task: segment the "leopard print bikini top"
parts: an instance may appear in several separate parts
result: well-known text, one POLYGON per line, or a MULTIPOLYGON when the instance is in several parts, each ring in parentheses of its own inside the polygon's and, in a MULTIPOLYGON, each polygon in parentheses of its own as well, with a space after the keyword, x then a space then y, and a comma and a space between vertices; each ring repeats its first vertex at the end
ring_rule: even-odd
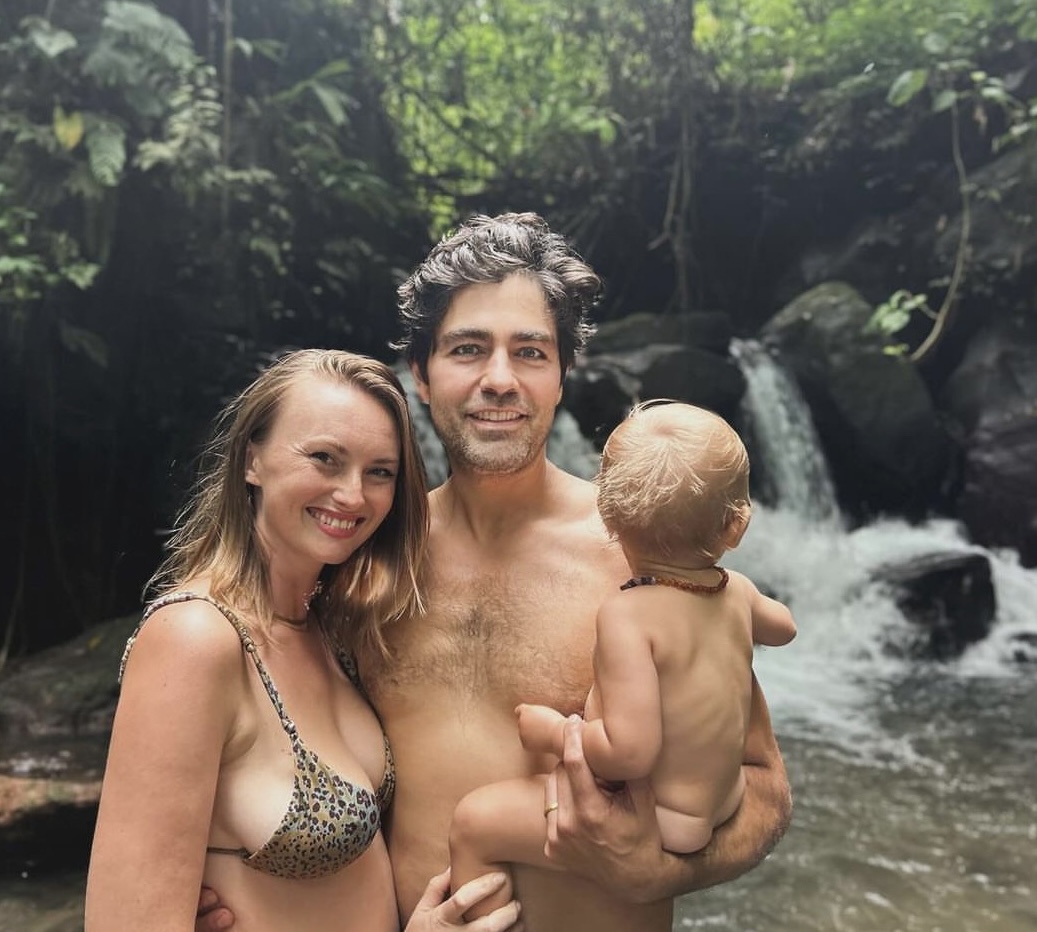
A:
MULTIPOLYGON (((207 601, 220 611, 234 627, 258 674, 288 736, 295 764, 295 775, 292 799, 281 823, 269 839, 252 853, 243 848, 208 847, 208 853, 239 856, 247 866, 271 875, 293 879, 317 878, 338 871, 359 857, 373 841, 380 827, 380 817, 391 801, 395 786, 395 767, 389 743, 385 737, 385 767, 381 784, 375 792, 342 779, 304 744, 259 656, 253 639, 245 626, 228 607, 207 596, 184 592, 163 596, 148 606, 136 630, 127 643, 119 673, 120 683, 134 639, 149 616, 165 605, 197 599, 207 601)), ((344 671, 358 689, 363 692, 353 658, 343 653, 337 658, 344 671)))

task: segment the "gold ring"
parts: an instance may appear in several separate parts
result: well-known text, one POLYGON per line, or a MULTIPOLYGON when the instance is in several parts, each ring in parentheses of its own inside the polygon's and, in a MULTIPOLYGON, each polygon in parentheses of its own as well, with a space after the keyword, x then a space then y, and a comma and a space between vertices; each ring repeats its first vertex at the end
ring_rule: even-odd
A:
POLYGON ((547 818, 550 813, 559 809, 559 803, 556 801, 546 806, 544 810, 544 817, 547 818))

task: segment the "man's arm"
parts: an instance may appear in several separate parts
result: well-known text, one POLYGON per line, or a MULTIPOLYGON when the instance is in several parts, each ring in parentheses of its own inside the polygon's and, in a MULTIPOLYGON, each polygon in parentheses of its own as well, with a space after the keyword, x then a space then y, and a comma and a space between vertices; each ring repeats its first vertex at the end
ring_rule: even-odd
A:
POLYGON ((620 893, 632 902, 653 902, 729 881, 754 867, 772 850, 787 829, 791 817, 792 801, 785 768, 772 729, 765 699, 754 676, 750 721, 743 770, 747 782, 744 797, 735 815, 715 831, 708 847, 689 855, 676 856, 662 850, 655 813, 654 798, 646 781, 639 781, 614 794, 600 789, 583 756, 578 719, 568 721, 565 731, 566 745, 563 761, 550 778, 546 796, 559 802, 558 818, 549 820, 547 855, 566 868, 620 893))

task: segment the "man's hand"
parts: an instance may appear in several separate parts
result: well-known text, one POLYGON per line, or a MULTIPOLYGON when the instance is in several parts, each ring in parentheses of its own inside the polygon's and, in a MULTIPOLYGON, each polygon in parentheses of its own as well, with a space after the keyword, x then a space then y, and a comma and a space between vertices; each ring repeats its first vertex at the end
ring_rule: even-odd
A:
POLYGON ((632 902, 650 902, 659 898, 650 884, 654 876, 671 857, 663 852, 655 812, 655 799, 646 779, 619 786, 603 786, 593 775, 583 755, 581 719, 572 715, 565 723, 563 760, 548 778, 545 793, 545 808, 548 812, 545 855, 560 865, 607 888, 615 890, 632 902))
POLYGON ((218 932, 232 928, 235 922, 235 916, 228 907, 222 905, 215 890, 207 887, 202 887, 199 899, 195 927, 195 932, 218 932))

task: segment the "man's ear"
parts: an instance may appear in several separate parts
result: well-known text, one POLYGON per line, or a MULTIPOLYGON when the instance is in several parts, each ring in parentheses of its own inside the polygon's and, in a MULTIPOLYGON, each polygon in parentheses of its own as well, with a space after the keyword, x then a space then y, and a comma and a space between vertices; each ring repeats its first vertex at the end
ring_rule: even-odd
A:
POLYGON ((411 362, 409 366, 419 398, 425 405, 429 404, 430 397, 428 383, 423 377, 419 366, 417 362, 411 362))

